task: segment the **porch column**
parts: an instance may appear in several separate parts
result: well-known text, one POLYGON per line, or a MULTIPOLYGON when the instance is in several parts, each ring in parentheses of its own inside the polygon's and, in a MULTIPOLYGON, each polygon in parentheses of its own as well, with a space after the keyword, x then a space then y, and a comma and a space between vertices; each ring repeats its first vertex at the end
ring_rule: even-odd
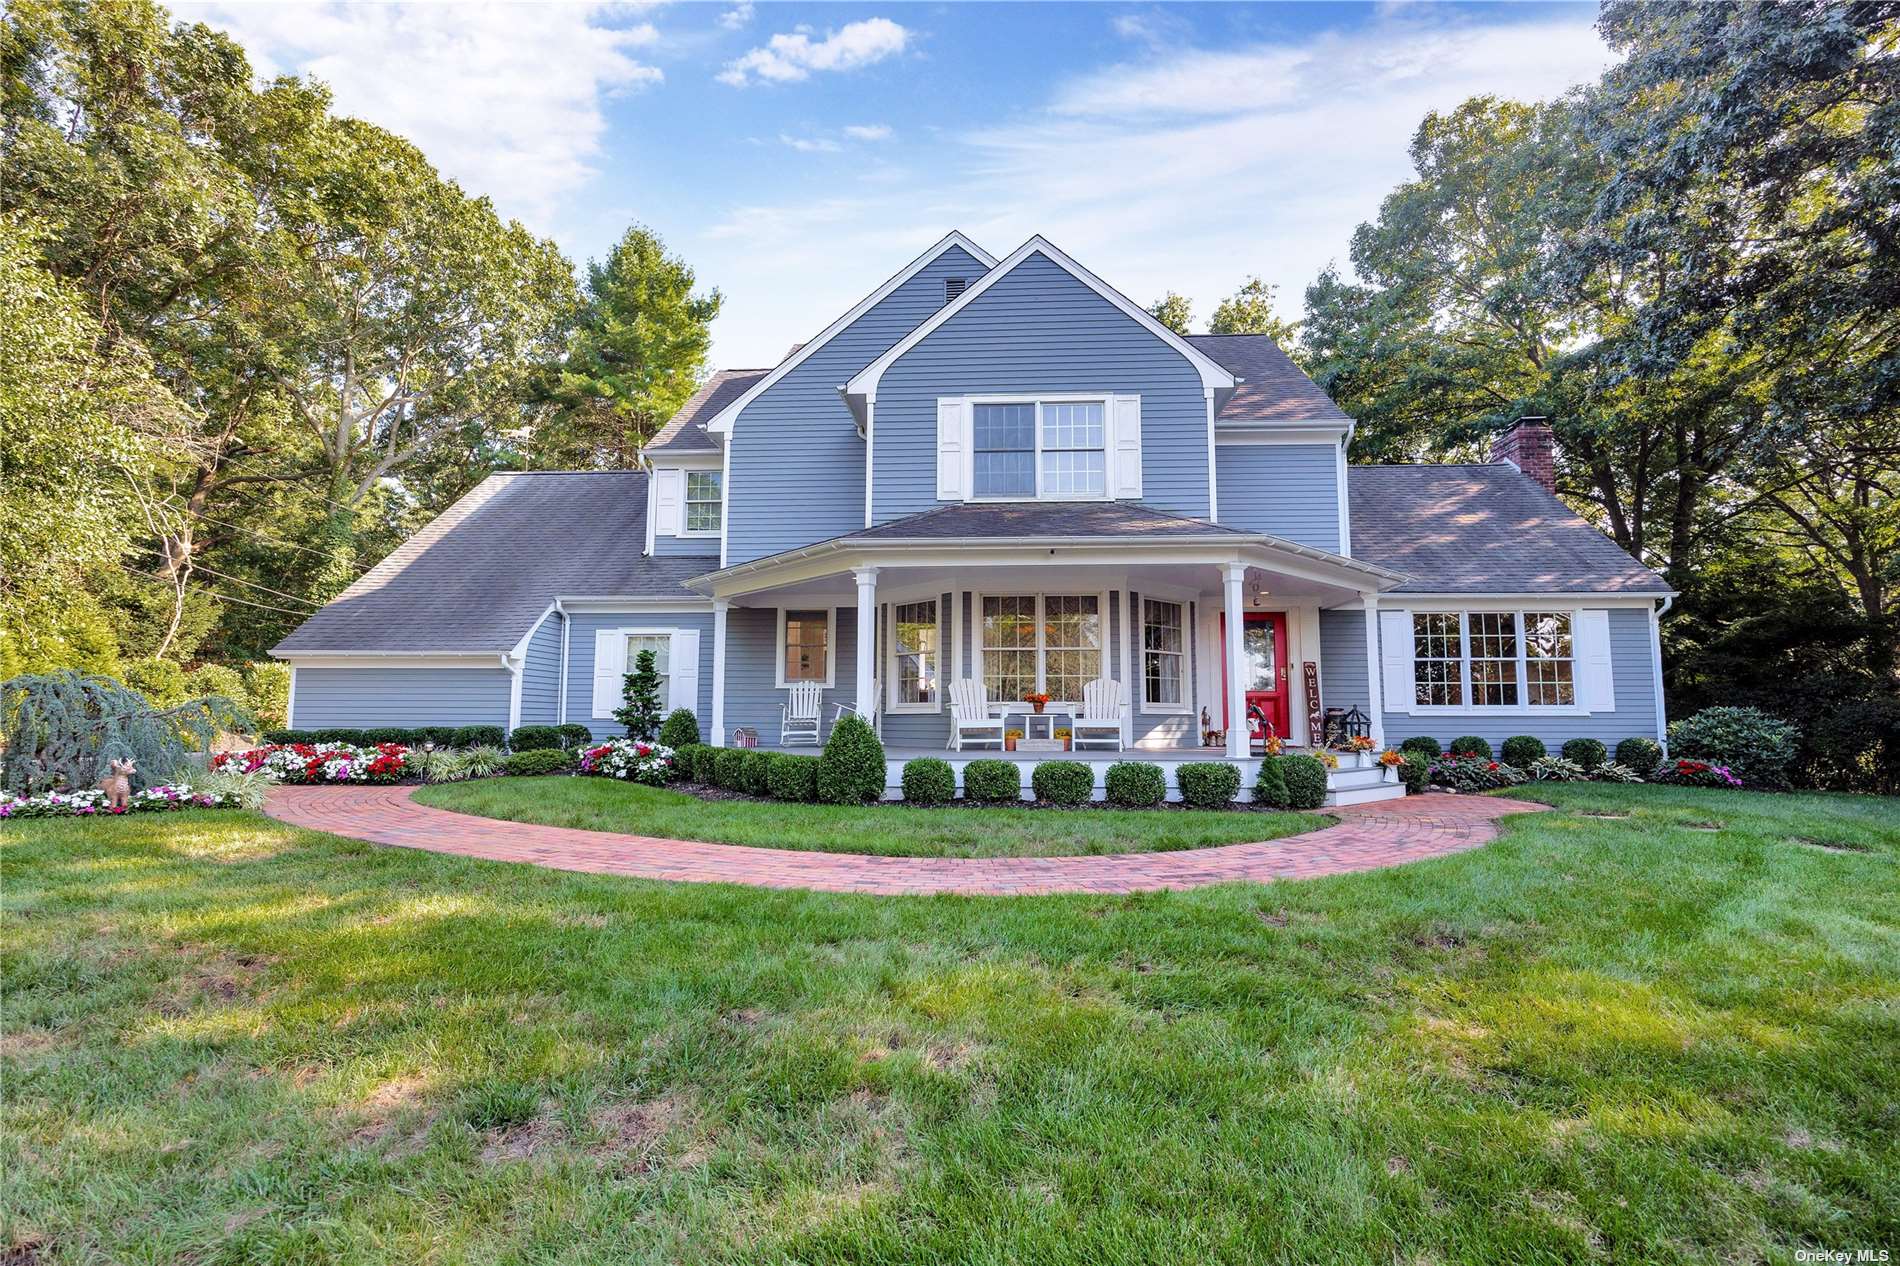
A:
POLYGON ((1227 718, 1227 735, 1226 754, 1230 759, 1245 759, 1251 756, 1246 717, 1244 618, 1245 564, 1231 563, 1223 567, 1227 718))
POLYGON ((726 745, 725 722, 725 675, 729 600, 714 599, 713 606, 712 712, 710 723, 710 741, 712 746, 721 747, 726 745))
POLYGON ((875 676, 876 652, 876 581, 878 569, 874 567, 854 569, 857 591, 856 693, 854 698, 861 715, 869 719, 873 711, 873 680, 875 676))
POLYGON ((1362 595, 1366 622, 1366 659, 1368 674, 1368 709, 1370 716, 1370 733, 1375 749, 1384 750, 1382 678, 1383 655, 1379 640, 1378 594, 1369 592, 1362 595))

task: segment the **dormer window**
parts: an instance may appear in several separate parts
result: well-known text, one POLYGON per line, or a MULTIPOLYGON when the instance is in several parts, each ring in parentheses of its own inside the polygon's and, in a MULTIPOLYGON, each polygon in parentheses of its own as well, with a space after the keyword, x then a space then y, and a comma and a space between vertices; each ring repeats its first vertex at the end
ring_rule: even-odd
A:
POLYGON ((945 305, 955 301, 965 292, 969 283, 967 278, 958 277, 944 279, 944 301, 945 305))
POLYGON ((685 480, 685 532, 697 534, 716 534, 721 530, 722 516, 722 473, 717 471, 688 471, 685 480))
POLYGON ((1093 499, 1107 496, 1107 446, 1106 401, 1035 401, 974 404, 972 424, 973 490, 976 497, 1006 499, 1093 499))

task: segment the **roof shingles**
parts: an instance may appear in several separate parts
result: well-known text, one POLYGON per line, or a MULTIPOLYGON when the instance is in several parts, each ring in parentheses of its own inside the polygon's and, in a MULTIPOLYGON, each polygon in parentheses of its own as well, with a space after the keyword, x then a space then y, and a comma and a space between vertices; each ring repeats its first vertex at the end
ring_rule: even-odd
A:
POLYGON ((1242 381, 1218 414, 1217 421, 1230 423, 1319 422, 1349 424, 1351 419, 1297 366, 1270 336, 1259 334, 1187 335, 1188 342, 1242 381))
POLYGON ((770 369, 732 369, 717 371, 675 414, 645 447, 650 452, 712 451, 714 444, 706 430, 706 424, 728 405, 769 373, 770 369))

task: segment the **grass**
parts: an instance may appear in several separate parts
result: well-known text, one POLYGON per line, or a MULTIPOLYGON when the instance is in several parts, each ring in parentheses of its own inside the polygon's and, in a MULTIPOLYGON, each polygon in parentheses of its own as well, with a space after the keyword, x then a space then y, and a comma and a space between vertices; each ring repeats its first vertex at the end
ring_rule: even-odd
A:
POLYGON ((414 795, 418 802, 453 811, 523 822, 762 847, 926 857, 1003 857, 1084 855, 1179 850, 1280 838, 1332 824, 1332 819, 1316 814, 1241 811, 985 808, 918 809, 902 805, 846 806, 739 800, 705 800, 680 792, 599 778, 551 777, 495 779, 420 787, 414 795))
POLYGON ((1515 820, 1492 846, 1409 868, 1299 883, 1123 897, 889 899, 611 880, 358 844, 231 811, 0 827, 0 962, 6 994, 0 1114, 0 1261, 19 1262, 1306 1262, 1788 1261, 1796 1248, 1900 1245, 1900 806, 1891 801, 1586 786, 1536 789, 1564 810, 1515 820))

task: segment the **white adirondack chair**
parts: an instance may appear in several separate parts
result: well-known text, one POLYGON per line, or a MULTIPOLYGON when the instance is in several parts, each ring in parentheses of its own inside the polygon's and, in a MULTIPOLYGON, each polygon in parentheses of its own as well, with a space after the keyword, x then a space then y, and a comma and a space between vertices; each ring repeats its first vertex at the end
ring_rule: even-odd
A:
POLYGON ((780 742, 782 746, 803 745, 817 745, 820 741, 820 725, 822 701, 822 685, 816 681, 794 682, 787 690, 787 699, 781 703, 782 717, 780 742))
POLYGON ((875 677, 871 683, 870 697, 868 701, 834 702, 833 728, 846 713, 863 718, 876 731, 880 715, 881 691, 881 684, 875 677))
POLYGON ((1083 707, 1071 720, 1072 746, 1079 751, 1086 743, 1122 750, 1126 706, 1122 683, 1099 677, 1085 685, 1083 707))
POLYGON ((991 717, 983 682, 966 678, 958 680, 952 687, 951 727, 948 746, 961 751, 966 742, 994 742, 999 750, 1005 746, 1005 717, 991 717))

